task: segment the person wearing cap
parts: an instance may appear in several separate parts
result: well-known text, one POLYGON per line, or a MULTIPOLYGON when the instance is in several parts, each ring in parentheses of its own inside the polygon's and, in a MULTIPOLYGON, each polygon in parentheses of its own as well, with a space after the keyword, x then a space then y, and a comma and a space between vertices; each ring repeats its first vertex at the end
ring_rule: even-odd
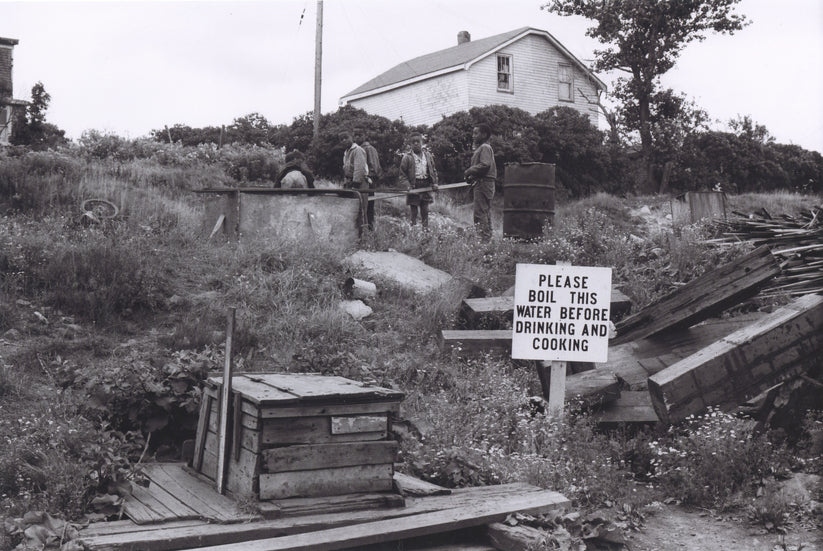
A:
MULTIPOLYGON (((410 189, 431 188, 436 191, 438 187, 438 174, 431 153, 423 148, 423 136, 416 132, 409 136, 410 151, 404 154, 400 164, 399 186, 410 189)), ((434 201, 431 192, 409 193, 405 202, 410 208, 410 217, 412 226, 416 225, 419 211, 421 223, 424 230, 428 229, 428 217, 429 205, 434 201)))

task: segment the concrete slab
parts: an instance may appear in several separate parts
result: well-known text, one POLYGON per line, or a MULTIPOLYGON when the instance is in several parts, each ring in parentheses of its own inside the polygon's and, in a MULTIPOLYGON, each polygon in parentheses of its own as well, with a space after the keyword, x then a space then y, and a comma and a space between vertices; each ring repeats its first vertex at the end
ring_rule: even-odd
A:
POLYGON ((344 264, 350 267, 355 275, 367 275, 371 278, 380 277, 391 281, 414 292, 424 294, 439 288, 443 285, 454 280, 453 276, 441 270, 429 266, 420 260, 396 251, 358 251, 344 259, 344 264))

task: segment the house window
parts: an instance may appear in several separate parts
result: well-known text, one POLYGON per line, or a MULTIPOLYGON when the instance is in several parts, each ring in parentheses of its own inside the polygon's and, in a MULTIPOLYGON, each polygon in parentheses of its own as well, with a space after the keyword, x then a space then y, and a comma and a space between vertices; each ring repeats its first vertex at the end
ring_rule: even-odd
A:
POLYGON ((574 102, 573 89, 573 76, 572 67, 567 64, 559 64, 558 69, 558 100, 574 102))
POLYGON ((497 55, 497 87, 498 91, 513 92, 512 71, 512 55, 497 55))

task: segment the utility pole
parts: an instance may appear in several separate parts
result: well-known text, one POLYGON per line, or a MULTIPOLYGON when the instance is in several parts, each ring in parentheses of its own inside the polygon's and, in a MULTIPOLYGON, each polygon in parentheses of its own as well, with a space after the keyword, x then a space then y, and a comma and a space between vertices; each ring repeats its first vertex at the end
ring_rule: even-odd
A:
POLYGON ((323 0, 317 0, 317 7, 316 38, 315 67, 315 80, 313 130, 313 137, 317 138, 319 134, 319 127, 321 108, 321 87, 322 65, 322 37, 323 15, 323 0))

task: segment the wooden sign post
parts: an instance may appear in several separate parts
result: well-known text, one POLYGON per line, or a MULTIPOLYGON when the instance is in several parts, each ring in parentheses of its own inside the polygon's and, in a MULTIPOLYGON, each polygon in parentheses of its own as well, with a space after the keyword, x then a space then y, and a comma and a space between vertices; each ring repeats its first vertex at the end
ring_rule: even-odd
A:
POLYGON ((512 358, 542 361, 539 373, 544 394, 554 415, 562 415, 565 392, 565 374, 567 361, 603 363, 607 360, 609 333, 611 293, 611 268, 555 265, 518 264, 516 268, 515 294, 512 342, 512 358), (547 363, 550 365, 550 375, 546 374, 547 363))
POLYGON ((216 481, 216 489, 219 494, 224 494, 227 467, 229 420, 229 409, 231 401, 233 368, 232 359, 232 344, 236 313, 236 309, 233 307, 229 310, 226 336, 225 359, 220 400, 220 412, 218 432, 218 449, 216 481))

